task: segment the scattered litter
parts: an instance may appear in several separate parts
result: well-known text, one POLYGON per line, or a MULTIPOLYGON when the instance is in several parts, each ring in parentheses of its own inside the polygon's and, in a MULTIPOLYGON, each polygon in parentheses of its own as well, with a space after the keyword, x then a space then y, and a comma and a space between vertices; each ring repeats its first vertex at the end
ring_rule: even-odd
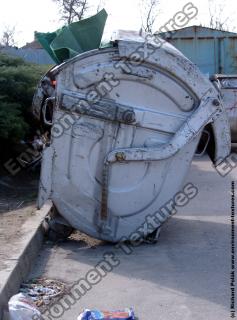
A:
POLYGON ((24 294, 20 293, 16 295, 15 295, 10 299, 8 304, 9 310, 10 320, 26 320, 39 319, 41 318, 41 314, 40 312, 36 307, 32 299, 28 296, 24 294))
POLYGON ((135 318, 134 311, 130 308, 131 309, 126 309, 123 311, 117 311, 111 312, 107 311, 91 310, 86 309, 82 314, 80 314, 77 320, 135 320, 135 318))
POLYGON ((27 283, 24 283, 21 285, 20 292, 26 295, 32 299, 32 300, 38 308, 43 307, 50 304, 55 298, 57 298, 62 295, 65 291, 65 286, 63 283, 56 280, 44 279, 36 279, 27 283))

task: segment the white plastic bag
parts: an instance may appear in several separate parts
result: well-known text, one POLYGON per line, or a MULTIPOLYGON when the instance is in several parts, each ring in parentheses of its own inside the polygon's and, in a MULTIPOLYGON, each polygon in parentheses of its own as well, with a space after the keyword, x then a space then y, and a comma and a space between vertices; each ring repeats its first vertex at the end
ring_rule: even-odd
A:
POLYGON ((38 320, 42 319, 41 314, 38 310, 34 304, 33 300, 28 297, 28 296, 21 293, 17 294, 12 297, 11 298, 8 303, 9 310, 10 320, 38 320))

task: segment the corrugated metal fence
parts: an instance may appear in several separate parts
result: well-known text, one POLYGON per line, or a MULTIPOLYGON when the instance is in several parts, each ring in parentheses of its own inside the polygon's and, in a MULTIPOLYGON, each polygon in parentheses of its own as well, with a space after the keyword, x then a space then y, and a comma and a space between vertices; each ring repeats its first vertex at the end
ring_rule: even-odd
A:
POLYGON ((166 33, 158 34, 172 44, 200 68, 203 73, 211 75, 216 73, 229 74, 237 74, 237 34, 231 32, 221 31, 209 28, 198 26, 191 27, 188 27, 178 30, 173 33, 166 33))
POLYGON ((44 49, 35 49, 27 48, 25 49, 21 48, 17 49, 19 48, 7 47, 9 48, 2 48, 1 47, 0 52, 5 53, 9 55, 16 56, 21 58, 28 62, 38 64, 47 64, 54 65, 55 63, 44 49))

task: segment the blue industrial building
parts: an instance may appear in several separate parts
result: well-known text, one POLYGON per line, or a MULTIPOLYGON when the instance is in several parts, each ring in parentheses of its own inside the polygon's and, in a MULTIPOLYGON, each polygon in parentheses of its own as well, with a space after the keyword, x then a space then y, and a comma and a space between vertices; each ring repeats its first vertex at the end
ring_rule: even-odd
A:
POLYGON ((222 31, 200 26, 192 26, 180 29, 173 32, 161 33, 160 36, 168 41, 178 49, 201 69, 202 72, 208 75, 217 74, 237 74, 237 34, 232 32, 222 31))

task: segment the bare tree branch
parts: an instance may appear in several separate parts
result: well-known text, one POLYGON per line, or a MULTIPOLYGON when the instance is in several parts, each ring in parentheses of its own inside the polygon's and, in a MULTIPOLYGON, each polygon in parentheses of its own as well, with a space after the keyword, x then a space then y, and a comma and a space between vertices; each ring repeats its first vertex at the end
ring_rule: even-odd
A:
POLYGON ((78 21, 84 18, 85 15, 89 8, 89 0, 54 0, 59 6, 61 10, 62 17, 61 18, 69 24, 73 22, 78 21))
MULTIPOLYGON (((229 31, 231 28, 231 24, 230 17, 225 15, 225 9, 226 5, 225 2, 220 2, 222 3, 217 4, 215 0, 208 0, 209 12, 210 20, 208 26, 211 28, 225 31, 229 31)), ((232 31, 233 30, 236 28, 232 27, 232 31)))
POLYGON ((151 33, 153 32, 153 28, 159 12, 158 5, 159 7, 159 0, 140 0, 141 13, 142 23, 142 29, 146 32, 151 33))
POLYGON ((3 31, 1 40, 0 41, 0 46, 8 47, 17 45, 16 44, 15 39, 15 27, 6 26, 4 31, 3 31))

